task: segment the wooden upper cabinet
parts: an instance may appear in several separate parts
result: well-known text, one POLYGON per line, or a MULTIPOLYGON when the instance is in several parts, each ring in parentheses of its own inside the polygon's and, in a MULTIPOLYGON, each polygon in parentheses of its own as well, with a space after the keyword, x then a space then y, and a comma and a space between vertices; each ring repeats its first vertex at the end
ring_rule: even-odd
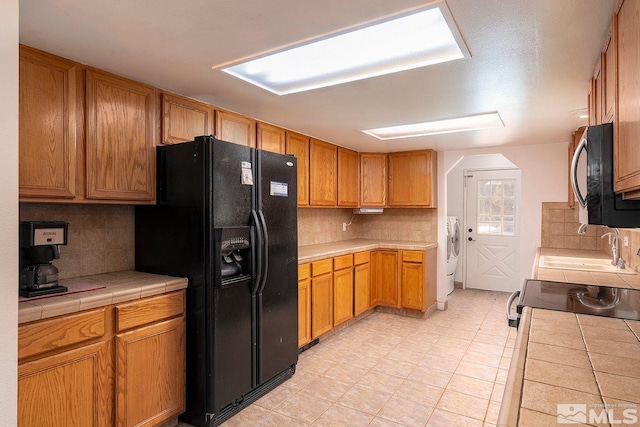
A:
POLYGON ((358 207, 359 185, 359 157, 357 152, 340 147, 338 147, 337 159, 338 163, 338 179, 337 194, 338 200, 337 205, 341 207, 358 207))
POLYGON ((257 125, 257 148, 264 150, 282 154, 286 154, 286 133, 284 129, 264 123, 258 122, 257 125))
POLYGON ((337 205, 337 146, 315 139, 310 139, 310 206, 322 206, 333 207, 337 205))
MULTIPOLYGON (((640 2, 632 0, 626 0, 621 3, 618 13, 616 29, 617 53, 616 57, 617 65, 617 129, 614 140, 614 188, 616 192, 621 193, 629 192, 640 189, 640 152, 637 141, 640 134, 640 87, 638 75, 640 68, 640 18, 640 2)), ((637 191, 632 197, 638 196, 637 191)))
POLYGON ((220 110, 216 110, 216 118, 215 135, 217 139, 251 147, 256 147, 256 123, 253 119, 231 112, 220 110))
POLYGON ((212 130, 214 119, 214 110, 212 106, 201 102, 177 95, 162 92, 162 144, 172 144, 193 141, 197 136, 208 135, 212 134, 212 130))
POLYGON ((360 153, 360 207, 386 207, 387 203, 387 155, 382 153, 360 153))
POLYGON ((303 135, 287 131, 286 134, 286 154, 293 154, 297 159, 297 174, 298 196, 298 206, 301 207, 309 206, 309 176, 310 172, 309 159, 309 138, 303 135))
POLYGON ((614 16, 605 47, 601 59, 601 70, 603 83, 602 116, 602 122, 607 123, 616 121, 615 107, 616 95, 616 34, 615 36, 617 21, 616 17, 614 16))
POLYGON ((594 73, 593 77, 593 81, 595 97, 594 101, 595 115, 595 124, 597 125, 602 124, 603 115, 602 111, 603 99, 603 74, 601 64, 602 62, 600 58, 597 64, 594 73))
POLYGON ((76 63, 20 45, 19 73, 19 198, 41 197, 71 199, 81 194, 82 188, 76 185, 77 159, 76 154, 77 144, 81 146, 77 138, 82 138, 82 111, 81 107, 82 83, 82 74, 76 63))
POLYGON ((153 201, 155 197, 155 110, 156 93, 154 88, 97 70, 86 70, 86 115, 87 199, 97 199, 131 201, 153 201))
POLYGON ((421 150, 408 152, 392 153, 388 154, 389 174, 388 203, 390 207, 421 207, 432 208, 436 207, 436 183, 437 153, 432 150, 421 150))

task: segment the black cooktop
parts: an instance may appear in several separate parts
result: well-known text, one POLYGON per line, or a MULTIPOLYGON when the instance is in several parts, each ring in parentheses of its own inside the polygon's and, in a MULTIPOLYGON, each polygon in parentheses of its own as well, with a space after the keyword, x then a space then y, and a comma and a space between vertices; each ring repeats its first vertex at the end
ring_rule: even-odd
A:
POLYGON ((590 285, 527 279, 520 294, 518 303, 517 312, 521 313, 524 306, 568 312, 596 315, 623 319, 640 320, 640 290, 596 285, 590 285))

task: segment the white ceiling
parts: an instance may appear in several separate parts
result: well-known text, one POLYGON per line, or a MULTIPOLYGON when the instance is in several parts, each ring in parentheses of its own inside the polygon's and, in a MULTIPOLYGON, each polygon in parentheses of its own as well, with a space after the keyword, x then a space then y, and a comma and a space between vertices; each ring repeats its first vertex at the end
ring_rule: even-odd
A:
POLYGON ((20 0, 20 42, 102 69, 360 151, 394 151, 425 148, 447 150, 490 146, 566 142, 573 129, 587 122, 570 113, 586 106, 588 83, 603 45, 616 0, 450 0, 446 1, 473 57, 297 94, 277 96, 211 67, 426 4, 415 0, 271 0, 267 1, 209 0, 120 0, 98 1, 76 0, 20 0), (359 131, 364 129, 499 111, 506 128, 386 141, 380 141, 359 131))

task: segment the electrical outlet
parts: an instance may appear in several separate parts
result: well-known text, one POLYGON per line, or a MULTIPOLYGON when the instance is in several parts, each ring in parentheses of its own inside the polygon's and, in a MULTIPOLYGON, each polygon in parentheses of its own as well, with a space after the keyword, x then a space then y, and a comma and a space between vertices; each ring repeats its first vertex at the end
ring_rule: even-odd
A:
POLYGON ((345 232, 346 232, 347 228, 347 224, 343 222, 342 227, 342 231, 345 232))
POLYGON ((624 247, 629 247, 629 240, 628 236, 624 236, 623 239, 623 243, 624 247))

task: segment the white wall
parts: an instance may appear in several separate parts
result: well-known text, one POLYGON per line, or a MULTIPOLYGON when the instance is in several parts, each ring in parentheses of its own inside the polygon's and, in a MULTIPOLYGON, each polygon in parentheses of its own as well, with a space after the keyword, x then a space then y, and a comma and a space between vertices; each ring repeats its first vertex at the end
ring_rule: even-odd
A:
POLYGON ((533 145, 504 147, 492 147, 480 149, 440 152, 438 160, 438 211, 439 231, 438 294, 439 308, 441 308, 446 300, 446 226, 447 206, 461 206, 463 194, 461 185, 458 194, 453 188, 450 192, 446 180, 447 172, 455 170, 462 158, 479 155, 502 154, 521 171, 521 195, 522 199, 520 220, 521 228, 520 253, 520 282, 530 276, 536 250, 540 246, 541 234, 541 202, 561 202, 567 199, 567 143, 533 145))
POLYGON ((17 422, 17 352, 18 258, 18 128, 18 0, 0 0, 0 59, 0 111, 0 183, 0 237, 2 252, 0 259, 0 388, 0 426, 15 426, 17 422))

